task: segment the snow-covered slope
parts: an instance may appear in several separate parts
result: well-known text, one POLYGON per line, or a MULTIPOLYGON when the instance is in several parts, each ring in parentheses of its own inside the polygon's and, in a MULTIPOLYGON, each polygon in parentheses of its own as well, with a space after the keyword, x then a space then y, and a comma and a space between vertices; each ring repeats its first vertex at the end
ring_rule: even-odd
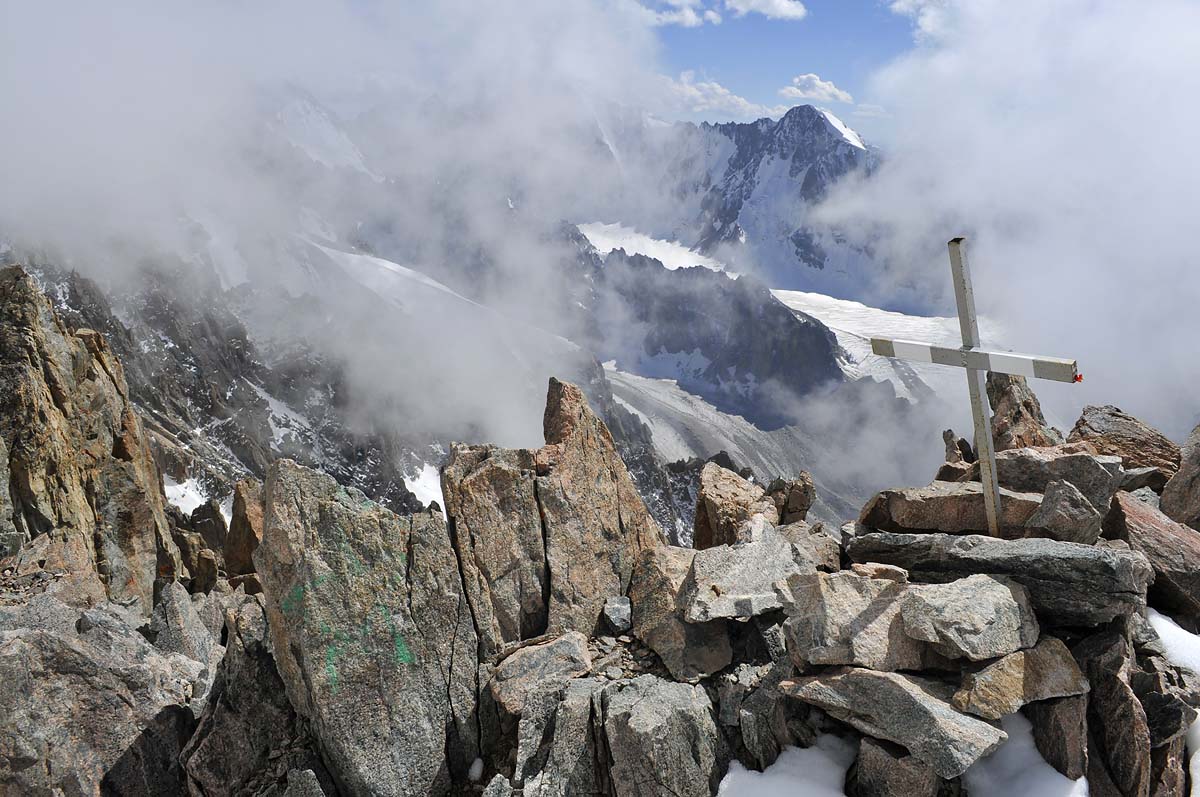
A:
MULTIPOLYGON (((822 294, 796 291, 774 290, 773 295, 790 308, 814 316, 833 331, 846 356, 841 366, 849 378, 871 377, 881 381, 892 381, 899 396, 918 400, 930 392, 945 397, 960 397, 964 387, 964 377, 959 369, 880 357, 871 353, 870 337, 898 338, 954 347, 961 345, 960 331, 957 318, 909 315, 874 308, 858 302, 836 299, 822 294)), ((981 335, 985 340, 1002 338, 1001 328, 989 319, 980 319, 981 335)))

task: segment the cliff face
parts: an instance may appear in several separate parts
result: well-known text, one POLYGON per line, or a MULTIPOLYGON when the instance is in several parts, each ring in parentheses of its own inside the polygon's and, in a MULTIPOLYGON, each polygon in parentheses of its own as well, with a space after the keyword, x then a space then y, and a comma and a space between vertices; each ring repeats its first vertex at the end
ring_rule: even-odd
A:
POLYGON ((144 616, 152 609, 155 580, 182 576, 179 555, 169 533, 158 475, 139 421, 130 402, 122 367, 101 335, 86 328, 70 333, 32 279, 17 267, 0 270, 0 452, 9 490, 0 503, 0 543, 7 553, 18 553, 16 572, 29 583, 44 583, 70 603, 84 605, 106 599, 136 608, 144 616))

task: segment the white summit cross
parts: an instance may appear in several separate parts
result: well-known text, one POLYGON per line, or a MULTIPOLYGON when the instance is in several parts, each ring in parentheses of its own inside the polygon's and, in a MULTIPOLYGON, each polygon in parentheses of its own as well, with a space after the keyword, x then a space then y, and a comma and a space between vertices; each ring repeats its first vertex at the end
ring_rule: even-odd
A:
POLYGON ((976 450, 990 535, 999 537, 1000 498, 991 428, 991 413, 986 398, 985 378, 988 371, 1073 383, 1082 381, 1075 360, 1069 360, 981 349, 973 292, 965 249, 965 238, 959 237, 948 242, 950 261, 963 344, 960 348, 943 347, 920 342, 871 338, 872 351, 877 355, 914 361, 966 368, 974 425, 976 450))

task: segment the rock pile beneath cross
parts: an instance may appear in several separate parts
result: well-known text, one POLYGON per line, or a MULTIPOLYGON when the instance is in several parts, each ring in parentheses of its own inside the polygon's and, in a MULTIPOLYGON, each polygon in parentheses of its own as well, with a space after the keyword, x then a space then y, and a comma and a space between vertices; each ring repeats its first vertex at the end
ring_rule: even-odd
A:
POLYGON ((1185 795, 1185 733, 1200 702, 1199 676, 1171 665, 1145 614, 1150 605, 1192 631, 1200 630, 1200 429, 1182 450, 1116 408, 1088 408, 1067 440, 1045 427, 1032 392, 1015 380, 994 383, 992 401, 1006 408, 998 464, 1006 514, 1000 537, 989 537, 970 449, 948 434, 949 461, 930 486, 884 490, 841 528, 808 521, 814 492, 808 473, 763 484, 710 463, 700 475, 695 549, 669 546, 639 497, 604 425, 575 386, 551 380, 541 449, 456 446, 442 474, 446 510, 398 516, 325 475, 285 460, 272 464, 263 483, 239 483, 230 524, 213 505, 187 516, 163 506, 161 487, 146 482, 145 440, 125 401, 120 369, 95 333, 67 330, 31 284, 9 273, 16 286, 0 320, 23 334, 0 339, 0 367, 20 408, 0 418, 0 462, 25 489, 2 496, 0 538, 9 547, 0 574, 0 793, 359 795, 711 795, 734 760, 751 769, 768 768, 787 746, 811 746, 821 734, 839 734, 858 750, 843 787, 848 795, 956 796, 965 771, 1007 742, 1000 720, 1019 711, 1030 721, 1039 754, 1067 778, 1087 777, 1093 795, 1185 795), (47 450, 30 447, 39 414, 52 419, 47 450))

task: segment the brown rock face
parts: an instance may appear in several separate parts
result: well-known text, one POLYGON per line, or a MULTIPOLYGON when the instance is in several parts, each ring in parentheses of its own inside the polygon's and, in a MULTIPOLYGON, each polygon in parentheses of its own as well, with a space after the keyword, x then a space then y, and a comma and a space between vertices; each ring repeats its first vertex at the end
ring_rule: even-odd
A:
POLYGON ((129 400, 122 368, 101 335, 90 330, 68 331, 31 278, 18 267, 0 270, 0 454, 4 454, 8 503, 0 504, 0 548, 16 552, 18 568, 30 568, 44 561, 44 570, 68 573, 55 588, 65 601, 83 605, 105 598, 135 605, 144 616, 150 613, 155 578, 171 579, 181 574, 178 553, 170 537, 158 475, 138 419, 129 400))
POLYGON ((1072 650, 1092 686, 1088 703, 1089 746, 1089 781, 1102 785, 1099 794, 1148 795, 1151 776, 1150 736, 1145 711, 1128 683, 1131 664, 1131 653, 1127 640, 1113 632, 1106 632, 1087 638, 1072 650), (1110 783, 1116 790, 1106 789, 1110 783))
POLYGON ((1024 377, 990 372, 987 376, 987 394, 993 412, 992 425, 993 438, 997 450, 1057 445, 1063 442, 1062 434, 1046 422, 1037 398, 1024 377))
POLYGON ((781 524, 790 524, 804 521, 816 498, 815 484, 809 471, 802 471, 794 480, 778 478, 771 482, 767 491, 777 509, 781 524))
POLYGON ((1105 535, 1112 539, 1125 540, 1135 550, 1146 556, 1154 570, 1155 576, 1148 593, 1150 603, 1170 613, 1183 627, 1193 632, 1200 632, 1200 532, 1171 520, 1159 510, 1126 492, 1118 492, 1105 523, 1105 535))
POLYGON ((1065 697, 1086 693, 1089 685, 1067 647, 1057 638, 1046 636, 1033 648, 1012 653, 987 666, 978 672, 965 674, 961 687, 952 700, 956 708, 987 719, 998 720, 1016 711, 1028 702, 1065 697))
POLYGON ((694 547, 700 549, 752 540, 755 536, 755 529, 762 525, 777 525, 780 520, 779 510, 772 499, 761 486, 753 484, 735 473, 711 462, 706 464, 701 472, 694 531, 694 547))
POLYGON ((1087 695, 1079 695, 1029 703, 1022 708, 1022 713, 1031 721, 1034 743, 1044 759, 1058 771, 1071 780, 1076 780, 1085 775, 1088 769, 1088 758, 1087 695))
POLYGON ((910 754, 902 747, 865 736, 860 740, 858 756, 847 775, 845 790, 847 797, 889 797, 893 795, 907 797, 957 797, 962 793, 960 780, 944 780, 929 766, 910 754))
POLYGON ((442 475, 442 488, 471 606, 479 625, 484 655, 495 653, 506 643, 549 633, 560 634, 573 629, 588 634, 597 631, 605 599, 625 594, 638 553, 665 544, 662 533, 638 495, 605 424, 591 411, 582 392, 575 386, 551 378, 544 421, 545 446, 537 450, 508 450, 485 446, 455 446, 442 475))
POLYGON ((1161 507, 1164 513, 1176 521, 1200 530, 1200 424, 1191 433, 1182 450, 1180 468, 1170 479, 1163 490, 1161 507))
POLYGON ((262 539, 263 523, 262 484, 255 479, 246 479, 236 483, 234 490, 232 517, 225 543, 224 553, 227 572, 232 577, 254 572, 253 555, 262 539))
POLYGON ((1085 407, 1081 416, 1068 436, 1068 442, 1085 441, 1091 443, 1099 453, 1120 456, 1127 470, 1146 467, 1158 468, 1168 479, 1179 469, 1181 454, 1179 446, 1151 427, 1116 407, 1109 405, 1099 407, 1090 405, 1085 407))

